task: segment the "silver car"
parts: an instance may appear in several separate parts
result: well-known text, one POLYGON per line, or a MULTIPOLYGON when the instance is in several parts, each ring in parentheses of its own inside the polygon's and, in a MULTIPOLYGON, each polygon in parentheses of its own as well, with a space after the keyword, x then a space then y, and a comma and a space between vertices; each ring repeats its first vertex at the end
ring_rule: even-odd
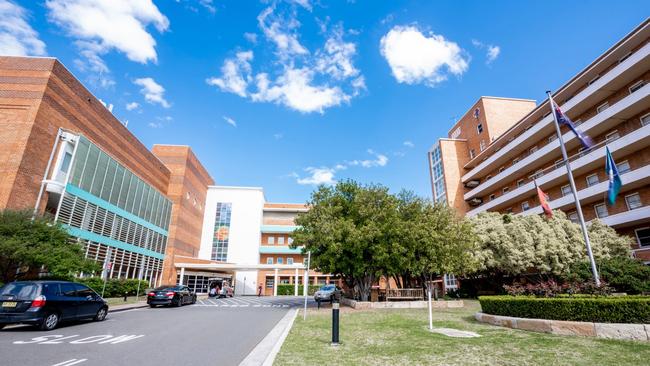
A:
POLYGON ((337 286, 333 284, 323 285, 318 291, 315 292, 314 296, 314 300, 318 302, 322 302, 324 301, 328 302, 332 302, 335 298, 340 297, 341 289, 337 286))

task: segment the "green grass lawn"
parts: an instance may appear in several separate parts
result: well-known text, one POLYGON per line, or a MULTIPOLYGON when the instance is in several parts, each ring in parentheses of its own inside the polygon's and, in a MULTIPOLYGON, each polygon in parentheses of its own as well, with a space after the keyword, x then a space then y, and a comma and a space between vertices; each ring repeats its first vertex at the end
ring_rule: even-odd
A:
MULTIPOLYGON (((108 302, 109 306, 121 305, 126 304, 132 304, 137 302, 135 296, 131 296, 133 297, 127 297, 127 302, 126 300, 125 302, 123 297, 115 298, 106 298, 104 299, 108 302)), ((145 301, 146 303, 146 295, 140 295, 138 299, 140 302, 145 301)))
POLYGON ((473 314, 481 308, 477 301, 467 301, 464 309, 433 310, 434 327, 445 327, 476 332, 483 336, 479 338, 453 338, 427 331, 428 320, 426 309, 386 309, 367 311, 346 311, 341 313, 340 346, 334 347, 329 345, 331 338, 331 310, 310 311, 306 322, 300 313, 276 359, 275 365, 390 365, 394 366, 409 365, 543 365, 547 366, 566 365, 648 365, 650 358, 650 343, 563 336, 530 332, 487 325, 474 321, 473 314))

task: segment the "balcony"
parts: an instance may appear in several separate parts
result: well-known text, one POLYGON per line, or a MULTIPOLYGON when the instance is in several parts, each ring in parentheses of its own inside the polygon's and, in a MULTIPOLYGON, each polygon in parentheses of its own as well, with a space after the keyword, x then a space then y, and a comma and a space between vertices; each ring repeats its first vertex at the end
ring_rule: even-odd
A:
MULTIPOLYGON (((617 139, 608 143, 609 148, 615 159, 619 156, 628 155, 645 147, 650 146, 650 125, 647 125, 617 139)), ((535 190, 534 182, 530 181, 527 183, 468 212, 466 216, 473 216, 481 212, 507 207, 521 198, 531 196, 535 190)), ((588 153, 582 156, 578 155, 571 163, 572 170, 575 176, 585 172, 593 170, 600 165, 604 170, 605 145, 601 144, 588 153)), ((538 185, 543 188, 545 186, 556 186, 568 181, 566 174, 566 168, 563 166, 553 167, 537 180, 538 185)), ((621 175, 623 179, 628 174, 650 167, 647 166, 621 175)), ((528 210, 527 213, 535 210, 528 210)))
POLYGON ((297 226, 289 225, 262 225, 261 228, 261 233, 275 233, 284 234, 291 233, 296 230, 295 229, 299 228, 297 226))
POLYGON ((635 225, 647 221, 650 216, 650 206, 645 206, 632 210, 626 211, 621 213, 610 215, 599 220, 601 220, 605 224, 616 228, 635 225))
MULTIPOLYGON (((602 76, 595 82, 574 96, 560 107, 563 111, 575 116, 594 106, 598 102, 634 79, 637 75, 641 75, 650 68, 650 43, 647 43, 624 61, 602 76)), ((471 170, 462 177, 463 182, 473 179, 518 156, 524 151, 531 147, 527 142, 542 140, 544 136, 554 131, 552 116, 549 114, 520 135, 510 141, 483 161, 477 164, 477 159, 473 159, 464 167, 471 170)), ((533 123, 539 114, 534 112, 519 123, 533 123)), ((490 145, 487 150, 478 155, 479 159, 484 154, 488 153, 493 149, 490 145)), ((504 142, 500 138, 495 141, 494 145, 504 142)), ((536 111, 542 106, 548 110, 547 103, 543 103, 536 111)), ((507 138, 507 133, 501 137, 507 138)))
MULTIPOLYGON (((637 189, 646 185, 650 182, 650 164, 621 175, 622 185, 622 190, 617 199, 624 199, 625 192, 637 189)), ((632 224, 642 218, 646 218, 650 217, 650 212, 647 205, 633 210, 605 217, 601 220, 609 225, 618 226, 626 224, 632 224)), ((608 189, 608 182, 604 181, 594 185, 578 191, 578 196, 582 205, 598 202, 602 202, 604 195, 608 189)), ((557 209, 568 210, 576 205, 572 194, 550 201, 549 202, 551 209, 557 209)), ((540 214, 543 212, 541 206, 537 206, 519 214, 525 215, 540 214)))
MULTIPOLYGON (((650 104, 650 83, 640 89, 624 98, 604 111, 596 115, 579 126, 581 130, 592 135, 597 135, 607 131, 622 120, 628 119, 642 111, 650 104)), ((556 139, 526 157, 477 187, 464 195, 465 200, 487 193, 511 177, 516 173, 523 171, 534 171, 537 167, 555 160, 561 156, 560 150, 559 141, 556 139)), ((576 147, 579 143, 574 134, 569 131, 563 135, 563 139, 568 150, 576 147)))

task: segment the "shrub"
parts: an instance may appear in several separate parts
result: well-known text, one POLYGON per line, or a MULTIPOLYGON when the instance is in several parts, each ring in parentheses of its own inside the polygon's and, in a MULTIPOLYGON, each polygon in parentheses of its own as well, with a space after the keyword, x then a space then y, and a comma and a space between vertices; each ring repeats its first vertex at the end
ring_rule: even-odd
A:
POLYGON ((561 320, 596 322, 623 323, 650 323, 650 297, 634 296, 607 297, 595 296, 587 296, 546 298, 523 296, 507 296, 479 296, 482 311, 487 314, 516 317, 561 320))
MULTIPOLYGON (((618 257, 606 260, 601 260, 597 262, 599 272, 601 279, 605 281, 617 292, 624 292, 630 294, 640 294, 650 292, 650 267, 644 264, 639 260, 627 257, 618 257)), ((590 280, 592 276, 591 270, 589 262, 581 262, 571 266, 571 272, 563 278, 569 281, 580 280, 590 280)))
MULTIPOLYGON (((278 284, 277 289, 277 295, 288 295, 293 296, 295 292, 295 288, 293 284, 278 284)), ((321 285, 308 285, 308 295, 313 295, 316 291, 322 287, 321 285)), ((301 296, 303 295, 303 285, 298 285, 298 295, 301 296)))
POLYGON ((579 281, 559 283, 554 280, 549 280, 540 282, 523 284, 516 282, 511 285, 505 285, 503 286, 508 294, 514 296, 527 295, 541 297, 555 297, 564 294, 572 295, 576 294, 607 295, 611 294, 612 290, 606 283, 602 282, 600 286, 596 286, 594 282, 590 281, 579 282, 579 281))
MULTIPOLYGON (((130 296, 136 295, 139 280, 140 282, 140 294, 143 294, 149 286, 149 282, 145 280, 129 279, 117 279, 113 278, 106 281, 106 285, 104 291, 104 297, 122 297, 125 293, 130 296)), ((104 280, 99 277, 91 277, 87 278, 79 278, 74 281, 84 284, 100 294, 102 294, 102 289, 104 286, 104 280)))

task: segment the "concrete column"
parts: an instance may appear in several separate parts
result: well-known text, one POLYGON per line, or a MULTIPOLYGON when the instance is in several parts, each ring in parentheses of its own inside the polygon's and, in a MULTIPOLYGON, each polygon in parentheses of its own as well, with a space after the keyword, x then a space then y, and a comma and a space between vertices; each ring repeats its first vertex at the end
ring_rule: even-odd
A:
POLYGON ((274 273, 274 283, 273 292, 273 296, 277 296, 278 277, 278 268, 275 268, 274 273))
POLYGON ((298 292, 299 274, 299 270, 297 267, 295 270, 294 288, 294 296, 298 296, 298 292))
POLYGON ((184 276, 185 270, 185 269, 186 268, 182 267, 180 273, 179 283, 177 284, 182 285, 183 283, 184 276))

